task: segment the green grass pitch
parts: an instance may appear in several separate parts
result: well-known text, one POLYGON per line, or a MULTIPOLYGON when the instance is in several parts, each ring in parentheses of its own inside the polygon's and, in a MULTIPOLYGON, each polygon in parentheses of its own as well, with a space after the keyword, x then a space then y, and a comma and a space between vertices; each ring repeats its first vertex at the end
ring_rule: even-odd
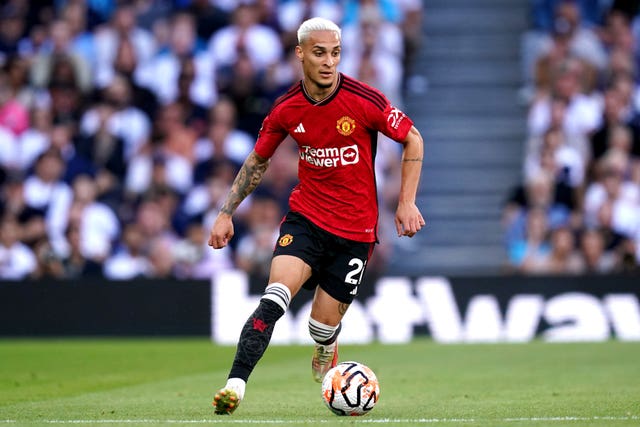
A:
POLYGON ((151 426, 160 425, 248 425, 322 426, 367 424, 397 426, 597 426, 640 426, 640 343, 549 344, 542 343, 491 345, 439 345, 427 340, 419 340, 407 345, 341 346, 341 360, 358 360, 368 365, 376 372, 381 384, 381 397, 373 412, 363 417, 337 417, 324 407, 320 397, 320 386, 311 380, 310 367, 311 346, 271 346, 251 378, 245 399, 235 414, 230 416, 214 416, 211 404, 213 392, 224 383, 234 349, 215 345, 205 339, 140 339, 12 340, 0 340, 0 426, 27 425, 151 426))

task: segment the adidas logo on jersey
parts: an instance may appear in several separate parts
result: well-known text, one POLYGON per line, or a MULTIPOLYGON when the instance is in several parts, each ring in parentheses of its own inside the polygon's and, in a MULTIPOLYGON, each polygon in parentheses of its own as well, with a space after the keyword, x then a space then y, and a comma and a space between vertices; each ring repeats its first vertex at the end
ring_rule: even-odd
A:
POLYGON ((306 132, 304 127, 302 123, 299 123, 299 124, 294 131, 294 133, 304 133, 306 132))

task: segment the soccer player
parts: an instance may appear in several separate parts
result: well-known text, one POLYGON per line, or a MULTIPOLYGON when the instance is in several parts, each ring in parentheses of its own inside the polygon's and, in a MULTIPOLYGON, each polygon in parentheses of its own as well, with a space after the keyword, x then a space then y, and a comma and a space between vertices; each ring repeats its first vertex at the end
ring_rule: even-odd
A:
POLYGON ((399 199, 395 219, 398 236, 412 237, 426 224, 415 202, 423 156, 423 139, 410 118, 393 106, 381 92, 337 71, 341 53, 341 29, 333 22, 320 18, 311 18, 301 24, 297 32, 298 42, 295 51, 303 70, 303 78, 276 101, 263 123, 253 151, 248 156, 236 177, 211 230, 208 244, 214 248, 225 247, 234 234, 232 216, 239 205, 260 183, 269 164, 269 160, 282 141, 290 134, 299 147, 299 182, 290 195, 288 212, 281 224, 279 237, 275 247, 267 286, 257 308, 243 327, 227 383, 214 397, 215 414, 231 414, 243 398, 248 378, 269 344, 275 323, 286 311, 291 300, 302 287, 315 291, 308 325, 311 337, 316 342, 312 362, 312 376, 319 383, 330 368, 338 363, 337 339, 343 317, 354 298, 377 238, 378 209, 374 165, 378 131, 403 145, 399 199))

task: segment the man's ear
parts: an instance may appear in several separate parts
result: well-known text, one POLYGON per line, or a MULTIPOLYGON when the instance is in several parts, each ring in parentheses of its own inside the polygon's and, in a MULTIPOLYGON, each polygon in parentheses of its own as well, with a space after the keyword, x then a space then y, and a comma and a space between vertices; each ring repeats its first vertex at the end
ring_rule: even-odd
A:
POLYGON ((299 60, 302 61, 304 56, 303 51, 300 45, 297 45, 295 48, 295 53, 299 60))

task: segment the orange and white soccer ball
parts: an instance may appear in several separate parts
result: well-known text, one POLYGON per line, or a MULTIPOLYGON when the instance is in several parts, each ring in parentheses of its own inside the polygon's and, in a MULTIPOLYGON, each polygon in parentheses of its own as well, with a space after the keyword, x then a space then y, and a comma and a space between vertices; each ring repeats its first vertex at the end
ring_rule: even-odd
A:
POLYGON ((338 364, 327 372, 322 383, 322 397, 324 402, 331 411, 338 415, 343 415, 356 416, 363 415, 371 411, 376 404, 380 394, 380 390, 379 383, 375 374, 370 368, 358 362, 352 361, 347 361, 338 364))

